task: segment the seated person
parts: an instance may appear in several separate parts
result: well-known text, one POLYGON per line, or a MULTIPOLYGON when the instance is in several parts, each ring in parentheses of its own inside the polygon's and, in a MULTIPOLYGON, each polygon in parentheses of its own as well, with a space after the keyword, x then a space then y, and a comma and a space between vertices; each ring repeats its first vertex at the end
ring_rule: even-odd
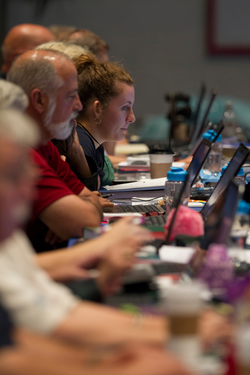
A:
POLYGON ((3 306, 8 310, 15 325, 19 327, 50 335, 80 344, 88 342, 107 343, 130 340, 148 343, 164 343, 166 333, 164 319, 158 318, 144 319, 143 330, 138 329, 131 316, 117 311, 111 308, 102 306, 87 302, 81 302, 72 295, 67 288, 53 282, 35 263, 32 249, 24 234, 17 229, 26 217, 33 194, 33 170, 29 158, 29 151, 27 144, 33 146, 37 136, 34 125, 28 118, 22 121, 22 132, 19 132, 20 127, 16 127, 17 121, 13 121, 11 126, 7 123, 6 114, 0 113, 0 120, 1 125, 0 136, 0 231, 0 296, 3 306))
POLYGON ((102 218, 102 205, 113 205, 108 201, 89 191, 79 180, 69 167, 67 163, 62 160, 58 151, 50 139, 64 139, 68 137, 74 126, 74 119, 82 106, 79 100, 78 93, 77 75, 74 65, 70 59, 58 52, 42 51, 30 51, 20 56, 13 64, 8 74, 8 80, 15 83, 23 88, 29 98, 29 105, 26 111, 38 124, 41 134, 41 138, 39 146, 31 151, 35 163, 39 169, 40 178, 37 183, 38 192, 34 204, 31 221, 27 231, 34 246, 38 252, 55 248, 44 241, 48 230, 64 241, 74 237, 82 237, 82 228, 100 225, 102 218))
POLYGON ((92 157, 96 162, 98 166, 99 174, 102 183, 104 176, 103 167, 104 169, 104 148, 102 144, 106 141, 118 141, 124 139, 126 131, 130 123, 135 122, 135 117, 132 109, 134 101, 134 90, 133 81, 129 74, 120 66, 112 62, 101 63, 88 55, 83 55, 74 61, 78 72, 79 96, 82 104, 82 108, 79 112, 77 119, 77 131, 80 143, 83 148, 85 154, 92 157))
MULTIPOLYGON (((4 307, 8 310, 15 325, 24 328, 66 341, 79 347, 85 346, 88 342, 95 345, 102 344, 106 345, 115 343, 131 345, 131 341, 141 350, 142 343, 149 345, 156 344, 155 349, 149 346, 143 354, 151 358, 151 352, 154 359, 160 361, 162 370, 165 364, 164 373, 177 374, 186 374, 182 367, 170 356, 164 357, 163 349, 160 348, 161 344, 165 344, 165 319, 151 317, 137 320, 136 318, 107 307, 101 307, 94 304, 80 302, 69 293, 65 288, 54 283, 35 265, 31 248, 23 233, 16 229, 26 217, 32 196, 33 182, 33 169, 30 163, 27 145, 32 146, 38 137, 34 126, 27 117, 20 124, 20 114, 13 117, 13 113, 7 115, 1 111, 0 119, 0 181, 0 298, 4 307), (10 115, 14 121, 9 123, 10 115)), ((1 374, 8 374, 8 365, 14 365, 8 356, 0 354, 1 374)), ((123 366, 131 374, 136 367, 127 359, 123 366)), ((137 365, 142 363, 134 352, 132 356, 137 365)), ((107 368, 102 365, 102 372, 107 368)), ((13 374, 15 366, 12 370, 9 374, 13 374)), ((44 373, 49 374, 49 368, 44 373)), ((60 354, 57 350, 59 362, 60 354)), ((78 370, 73 372, 78 374, 78 370)), ((28 365, 25 360, 24 364, 28 365)))
POLYGON ((63 343, 57 340, 18 329, 13 330, 12 325, 9 320, 8 313, 0 306, 0 361, 1 375, 28 375, 26 374, 47 375, 111 375, 124 375, 129 373, 131 375, 191 375, 191 372, 185 369, 181 363, 172 355, 158 349, 140 346, 141 347, 132 346, 128 347, 112 346, 92 346, 79 349, 75 346, 63 343), (157 369, 154 367, 157 362, 157 369))
MULTIPOLYGON (((70 41, 77 45, 81 46, 85 48, 87 47, 92 54, 96 56, 99 61, 102 62, 108 61, 108 55, 109 47, 107 43, 96 34, 89 30, 85 29, 75 29, 68 33, 66 40, 70 41)), ((105 171, 107 171, 106 176, 104 181, 104 185, 110 183, 112 176, 112 167, 109 162, 109 159, 114 167, 120 162, 126 160, 126 158, 119 156, 114 156, 114 149, 117 142, 108 142, 103 143, 104 148, 108 155, 105 156, 106 163, 105 164, 105 171)))
MULTIPOLYGON (((43 269, 47 271, 52 278, 59 281, 64 281, 80 279, 80 286, 73 281, 70 285, 82 298, 100 301, 103 294, 110 293, 119 287, 121 277, 124 273, 134 261, 133 253, 141 245, 150 239, 149 233, 137 226, 133 225, 132 218, 127 218, 114 225, 112 230, 108 231, 99 238, 75 246, 69 252, 67 248, 59 251, 48 252, 37 255, 37 261, 43 269), (97 277, 89 279, 88 271, 83 267, 98 267, 99 273, 97 277), (131 255, 130 259, 123 256, 128 253, 128 248, 131 255)), ((28 101, 28 97, 20 87, 4 80, 0 80, 0 107, 8 109, 12 109, 16 108, 22 111, 26 108, 28 101)), ((3 131, 5 125, 5 131, 11 130, 12 124, 18 124, 19 130, 25 133, 26 128, 22 121, 26 121, 22 114, 13 114, 7 117, 5 111, 5 121, 3 124, 3 111, 2 114, 2 122, 0 126, 3 131)))
MULTIPOLYGON (((76 174, 79 179, 86 187, 92 191, 98 190, 100 187, 100 179, 99 179, 97 166, 94 160, 90 157, 84 154, 84 152, 79 142, 78 136, 75 130, 76 124, 75 122, 75 126, 72 130, 71 134, 67 139, 63 140, 53 139, 52 142, 57 148, 60 154, 65 157, 72 171, 76 174)), ((36 49, 49 50, 53 50, 58 51, 64 53, 72 59, 73 61, 77 58, 82 54, 88 54, 89 50, 78 45, 76 45, 71 42, 54 42, 54 41, 39 45, 36 49)))
POLYGON ((11 65, 16 58, 18 56, 25 52, 33 49, 40 44, 48 42, 54 40, 53 34, 45 27, 40 25, 32 24, 20 24, 15 26, 9 31, 4 40, 2 45, 3 61, 0 74, 1 78, 6 79, 6 75, 10 69, 11 65))
POLYGON ((85 48, 87 47, 91 53, 95 55, 100 62, 103 62, 108 61, 108 55, 109 47, 107 43, 96 34, 95 34, 91 31, 87 29, 74 29, 76 30, 72 30, 72 32, 68 34, 67 39, 67 40, 72 42, 77 45, 79 45, 85 48))

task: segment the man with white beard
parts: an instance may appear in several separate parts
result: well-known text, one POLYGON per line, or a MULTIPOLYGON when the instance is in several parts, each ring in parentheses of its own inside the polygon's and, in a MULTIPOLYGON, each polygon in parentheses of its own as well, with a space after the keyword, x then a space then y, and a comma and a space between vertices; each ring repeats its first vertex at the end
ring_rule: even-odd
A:
POLYGON ((27 231, 33 245, 38 252, 52 249, 58 239, 67 240, 72 237, 82 237, 82 228, 99 226, 102 218, 102 207, 110 203, 91 192, 82 184, 71 170, 66 162, 62 161, 56 147, 52 144, 51 139, 64 139, 68 137, 74 125, 74 119, 82 106, 78 96, 77 72, 71 60, 65 55, 59 52, 42 50, 32 50, 21 55, 13 64, 7 76, 8 80, 22 87, 30 99, 26 113, 32 117, 38 124, 41 132, 41 141, 39 147, 31 151, 34 161, 39 166, 41 178, 37 184, 37 196, 34 203, 32 219, 27 231))

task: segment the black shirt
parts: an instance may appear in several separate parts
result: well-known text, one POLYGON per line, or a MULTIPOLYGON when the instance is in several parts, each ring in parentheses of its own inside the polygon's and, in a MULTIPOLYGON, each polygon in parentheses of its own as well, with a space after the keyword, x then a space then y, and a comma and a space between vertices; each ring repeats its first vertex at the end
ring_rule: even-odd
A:
POLYGON ((11 337, 12 324, 9 318, 8 314, 0 304, 0 348, 6 346, 12 345, 13 343, 11 337))
POLYGON ((96 150, 94 142, 90 135, 87 132, 87 131, 78 125, 76 129, 78 134, 79 140, 82 147, 86 156, 91 157, 95 162, 97 166, 99 175, 101 180, 101 184, 102 186, 102 181, 105 174, 103 171, 104 163, 104 149, 103 145, 100 145, 96 150))

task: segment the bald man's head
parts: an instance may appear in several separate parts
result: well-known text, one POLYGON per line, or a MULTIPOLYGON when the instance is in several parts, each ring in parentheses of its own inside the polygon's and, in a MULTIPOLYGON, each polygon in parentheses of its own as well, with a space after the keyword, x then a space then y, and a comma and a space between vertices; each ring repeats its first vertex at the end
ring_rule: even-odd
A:
POLYGON ((21 24, 12 28, 7 35, 4 41, 2 46, 3 60, 2 71, 6 73, 9 71, 11 65, 16 57, 22 54, 27 51, 31 50, 43 43, 49 42, 54 40, 52 33, 46 28, 42 26, 33 24, 21 24))

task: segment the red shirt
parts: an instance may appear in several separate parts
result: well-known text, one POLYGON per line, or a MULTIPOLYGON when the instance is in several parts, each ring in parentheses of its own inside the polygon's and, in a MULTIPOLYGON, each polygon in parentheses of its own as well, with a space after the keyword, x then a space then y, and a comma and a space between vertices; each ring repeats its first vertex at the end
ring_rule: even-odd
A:
POLYGON ((32 150, 32 155, 34 162, 40 167, 41 177, 37 184, 37 198, 34 205, 32 219, 36 219, 47 206, 57 200, 65 196, 74 194, 78 195, 83 190, 84 186, 70 168, 67 162, 63 161, 57 149, 50 140, 46 145, 32 150))
MULTIPOLYGON (((32 220, 27 227, 27 233, 34 247, 37 252, 46 251, 53 249, 53 247, 44 241, 48 228, 45 224, 40 221, 39 216, 44 209, 55 201, 65 196, 74 194, 78 195, 83 190, 84 186, 70 168, 67 162, 63 161, 57 149, 50 140, 46 146, 42 146, 36 149, 31 150, 31 154, 36 165, 38 165, 40 170, 40 178, 37 184, 37 195, 34 203, 32 215, 32 220)), ((60 247, 66 246, 66 244, 60 244, 60 247)))

